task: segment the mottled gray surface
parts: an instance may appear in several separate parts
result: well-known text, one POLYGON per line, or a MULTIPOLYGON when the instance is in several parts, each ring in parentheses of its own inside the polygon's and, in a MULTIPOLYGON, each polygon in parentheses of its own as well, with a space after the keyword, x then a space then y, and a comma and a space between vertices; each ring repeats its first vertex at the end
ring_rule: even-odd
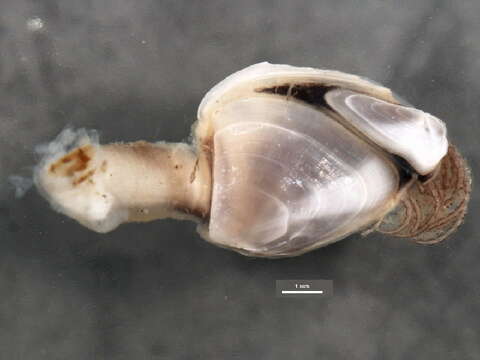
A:
POLYGON ((417 106, 446 120, 451 137, 469 161, 476 179, 480 157, 480 4, 477 0, 455 1, 383 1, 379 0, 269 1, 42 0, 0 0, 0 359, 406 359, 480 359, 480 291, 479 192, 474 193, 468 217, 461 230, 439 246, 422 246, 377 235, 364 238, 357 236, 297 258, 282 260, 251 259, 210 245, 199 238, 192 223, 171 221, 126 225, 107 235, 95 234, 49 209, 48 205, 34 190, 18 201, 6 178, 12 174, 27 175, 35 162, 34 145, 50 140, 67 125, 100 129, 103 141, 147 139, 186 140, 202 94, 227 74, 259 61, 332 68, 365 75, 391 87, 417 106), (291 300, 274 298, 274 279, 319 278, 334 279, 335 297, 322 300, 291 300))

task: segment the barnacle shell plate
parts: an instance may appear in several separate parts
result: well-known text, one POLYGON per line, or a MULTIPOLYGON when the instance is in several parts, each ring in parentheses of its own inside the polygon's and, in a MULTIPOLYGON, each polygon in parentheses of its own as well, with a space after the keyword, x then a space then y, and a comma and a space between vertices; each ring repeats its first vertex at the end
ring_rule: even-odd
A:
POLYGON ((405 159, 419 174, 426 175, 433 171, 439 162, 446 155, 448 148, 448 143, 445 124, 437 118, 418 109, 396 105, 348 90, 339 89, 328 92, 325 97, 329 105, 342 115, 344 119, 348 119, 348 123, 390 153, 398 155, 405 159))
POLYGON ((398 176, 394 167, 380 154, 322 113, 302 104, 275 99, 259 98, 252 97, 232 102, 224 106, 213 118, 215 130, 214 140, 215 152, 213 172, 214 182, 209 229, 211 239, 224 245, 256 252, 281 255, 322 242, 326 243, 350 233, 384 213, 398 187, 398 176))

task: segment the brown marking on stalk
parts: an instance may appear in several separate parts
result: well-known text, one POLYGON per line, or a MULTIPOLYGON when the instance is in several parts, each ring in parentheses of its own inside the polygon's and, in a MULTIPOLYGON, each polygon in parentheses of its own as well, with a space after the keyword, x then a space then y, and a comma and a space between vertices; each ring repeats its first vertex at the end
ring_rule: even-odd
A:
POLYGON ((64 156, 58 160, 54 163, 50 165, 49 169, 50 173, 61 176, 66 176, 70 177, 76 173, 84 170, 87 168, 92 156, 93 149, 91 145, 85 145, 74 150, 64 156))
POLYGON ((104 173, 105 171, 106 173, 107 168, 107 164, 108 164, 106 160, 104 160, 101 165, 100 167, 100 171, 104 173))
POLYGON ((192 182, 194 181, 196 177, 196 173, 198 169, 199 163, 199 159, 197 156, 197 158, 192 171, 190 175, 190 183, 194 183, 192 182))
POLYGON ((88 172, 72 182, 73 186, 76 186, 88 179, 89 181, 89 183, 93 184, 93 180, 91 178, 95 172, 95 169, 89 171, 88 172))
POLYGON ((208 217, 208 212, 203 209, 199 207, 191 208, 188 206, 180 204, 176 203, 178 204, 172 204, 173 210, 174 210, 180 213, 194 216, 199 219, 204 220, 208 217))

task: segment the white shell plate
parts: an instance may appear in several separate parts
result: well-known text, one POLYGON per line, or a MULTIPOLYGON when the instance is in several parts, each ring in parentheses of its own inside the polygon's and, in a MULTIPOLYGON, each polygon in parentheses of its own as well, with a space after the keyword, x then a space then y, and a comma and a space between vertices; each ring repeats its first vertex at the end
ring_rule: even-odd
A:
POLYGON ((209 239, 224 246, 237 248, 253 254, 272 256, 290 255, 337 240, 379 218, 391 205, 391 200, 398 188, 398 174, 390 161, 353 134, 321 112, 307 105, 274 97, 250 97, 228 103, 216 111, 212 121, 215 130, 214 141, 215 153, 213 175, 214 182, 209 229, 209 239))
POLYGON ((330 91, 326 95, 326 99, 329 105, 342 115, 347 122, 369 138, 375 143, 384 149, 405 159, 418 173, 425 175, 433 171, 448 150, 448 141, 446 135, 446 126, 441 120, 429 114, 415 108, 392 104, 366 95, 342 89, 330 91))

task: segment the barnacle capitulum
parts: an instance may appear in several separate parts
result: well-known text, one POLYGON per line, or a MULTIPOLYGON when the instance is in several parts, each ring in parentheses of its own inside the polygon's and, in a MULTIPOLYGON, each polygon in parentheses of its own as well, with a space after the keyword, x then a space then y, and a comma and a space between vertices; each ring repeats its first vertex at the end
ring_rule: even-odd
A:
POLYGON ((206 94, 199 107, 197 120, 192 129, 194 140, 192 144, 177 144, 136 142, 101 145, 87 132, 61 134, 57 141, 68 138, 68 148, 53 146, 37 167, 35 174, 35 184, 56 209, 95 231, 108 232, 125 222, 139 222, 169 217, 197 220, 200 236, 213 243, 252 256, 279 257, 297 255, 342 239, 355 232, 371 229, 423 243, 439 242, 458 227, 466 212, 471 183, 468 167, 454 146, 448 143, 445 124, 434 116, 405 104, 387 88, 360 77, 335 71, 260 63, 235 73, 219 83, 206 94))

